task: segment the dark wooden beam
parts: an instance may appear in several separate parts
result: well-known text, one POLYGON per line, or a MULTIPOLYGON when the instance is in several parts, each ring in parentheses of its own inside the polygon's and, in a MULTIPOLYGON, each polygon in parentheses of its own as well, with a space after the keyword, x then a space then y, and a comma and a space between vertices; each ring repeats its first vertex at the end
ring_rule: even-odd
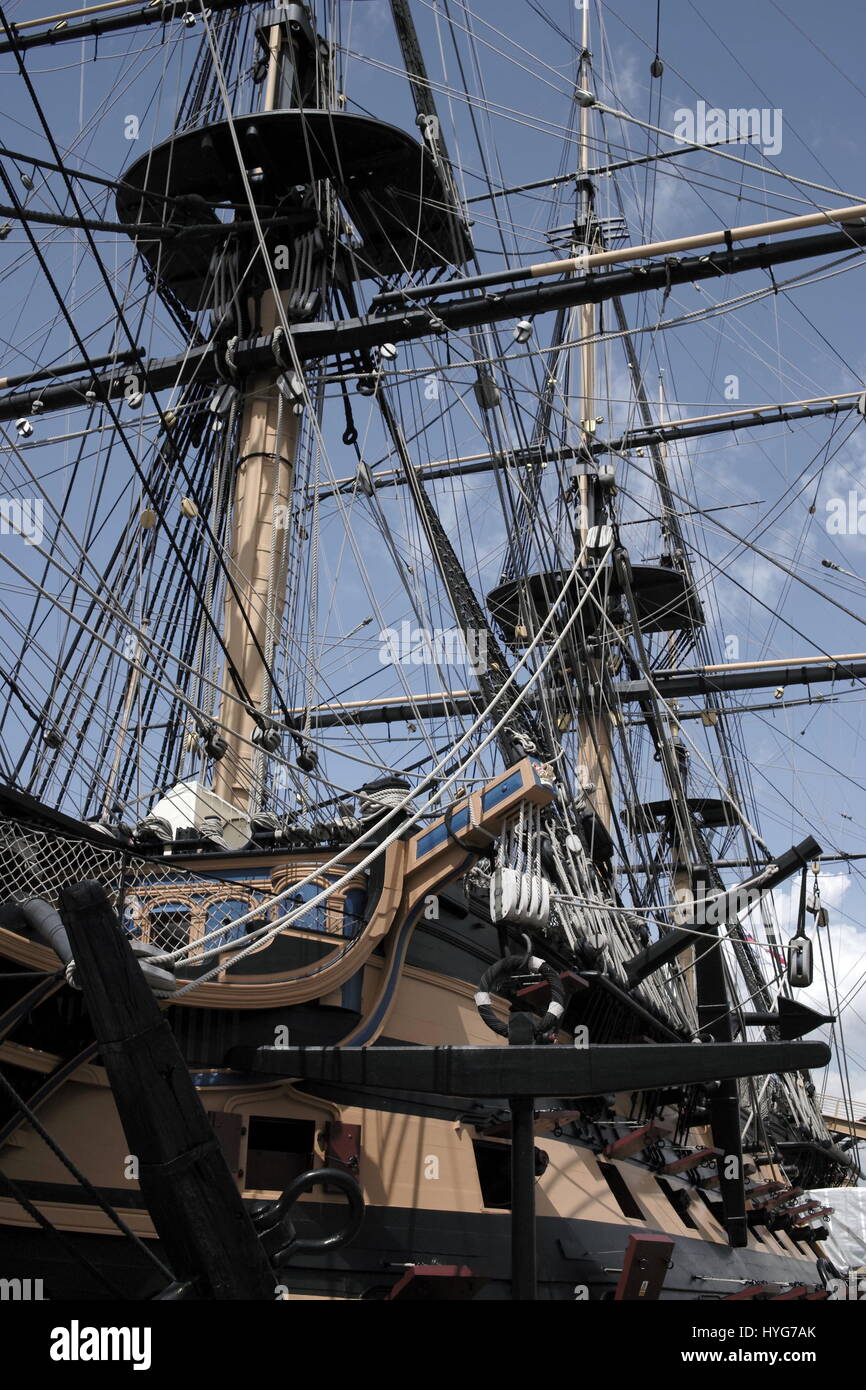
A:
MULTIPOLYGON (((735 691, 866 679, 866 660, 839 661, 829 657, 826 662, 803 664, 792 661, 790 665, 775 667, 748 666, 741 670, 716 671, 688 670, 680 672, 652 672, 653 687, 666 699, 675 699, 735 691)), ((615 683, 614 689, 619 700, 632 702, 646 698, 649 688, 646 680, 638 680, 615 683)))
MULTIPOLYGON (((0 39, 0 55, 71 41, 117 33, 128 29, 159 24, 166 25, 187 13, 200 17, 197 7, 184 0, 166 1, 150 0, 150 3, 134 6, 119 14, 99 15, 76 22, 58 20, 56 14, 45 21, 36 18, 20 25, 6 23, 6 39, 0 39), (49 25, 44 29, 35 27, 42 23, 49 25)), ((250 4, 252 0, 208 0, 208 9, 213 12, 238 9, 250 4)))
MULTIPOLYGON (((509 1095, 511 1122, 510 1174, 511 1178, 511 1296, 513 1301, 534 1301, 537 1297, 537 1237, 535 1199, 536 1174, 535 1170, 534 1095, 515 1093, 509 1095)), ((530 1015, 525 1013, 511 1013, 508 1022, 509 1051, 516 1048, 526 1053, 541 1050, 534 1043, 534 1026, 530 1015)))
POLYGON ((726 1078, 820 1068, 830 1060, 830 1048, 822 1042, 744 1042, 725 1044, 691 1044, 601 1045, 578 1048, 565 1046, 329 1048, 260 1048, 251 1054, 242 1048, 244 1068, 263 1074, 353 1086, 363 1086, 448 1096, 496 1097, 519 1096, 592 1096, 620 1090, 646 1090, 726 1078))
MULTIPOLYGON (((748 1246, 748 1234, 738 1085, 736 1079, 726 1078, 710 1089, 707 1097, 713 1142, 717 1156, 717 1171, 725 1225, 730 1245, 736 1249, 748 1246)), ((734 1039, 734 1025, 728 993, 724 961, 718 938, 719 928, 717 921, 702 926, 703 937, 693 937, 697 1015, 699 1033, 716 1045, 730 1045, 734 1039)), ((706 897, 713 889, 709 874, 699 873, 694 880, 694 894, 696 901, 706 897)))
MULTIPOLYGON (((843 230, 692 257, 670 258, 631 269, 572 277, 494 294, 479 294, 436 303, 437 332, 448 333, 516 318, 536 316, 563 307, 604 302, 619 296, 648 293, 675 286, 796 261, 848 252, 866 244, 866 226, 851 223, 843 230)), ((415 307, 385 314, 300 324, 290 329, 295 351, 301 361, 323 360, 335 354, 363 354, 387 342, 399 343, 431 337, 431 309, 415 307)), ((211 382, 220 380, 221 361, 213 344, 191 348, 183 354, 149 362, 145 368, 147 390, 156 391, 192 382, 211 382)), ((86 404, 86 393, 94 390, 100 399, 119 398, 125 390, 125 374, 99 373, 44 388, 40 393, 45 412, 70 409, 86 404)), ((233 358, 241 377, 277 366, 272 336, 238 342, 233 358)), ((32 393, 11 393, 0 400, 0 421, 27 413, 32 393)))
MULTIPOLYGON (((705 935, 711 929, 705 921, 700 924, 691 924, 693 929, 676 928, 667 932, 658 940, 625 962, 624 969, 630 988, 634 987, 655 971, 701 939, 699 934, 696 938, 695 931, 705 935)), ((811 835, 775 860, 775 870, 760 883, 754 886, 754 893, 762 895, 770 891, 821 854, 821 847, 811 835)), ((711 914, 703 913, 705 918, 711 914)))
POLYGON ((274 1300, 276 1281, 168 1023, 145 979, 102 886, 94 881, 65 886, 60 895, 60 908, 73 950, 76 970, 131 1154, 138 1160, 140 1187, 164 1251, 179 1283, 193 1282, 201 1298, 220 1300, 274 1300))

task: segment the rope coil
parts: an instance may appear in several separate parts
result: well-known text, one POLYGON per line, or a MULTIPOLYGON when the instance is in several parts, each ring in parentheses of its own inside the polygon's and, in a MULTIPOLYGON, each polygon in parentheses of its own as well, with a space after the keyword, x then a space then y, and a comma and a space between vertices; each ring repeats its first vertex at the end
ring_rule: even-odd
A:
POLYGON ((508 1025, 497 1016, 492 1007, 491 996, 501 992, 502 986, 525 971, 540 975, 550 988, 551 998, 544 1017, 533 1021, 533 1030, 537 1039, 554 1033, 565 1010, 566 999, 563 981, 554 969, 540 958, 521 954, 511 954, 505 956, 486 971, 479 982, 479 988, 474 997, 479 1014, 490 1029, 501 1036, 508 1036, 508 1025))

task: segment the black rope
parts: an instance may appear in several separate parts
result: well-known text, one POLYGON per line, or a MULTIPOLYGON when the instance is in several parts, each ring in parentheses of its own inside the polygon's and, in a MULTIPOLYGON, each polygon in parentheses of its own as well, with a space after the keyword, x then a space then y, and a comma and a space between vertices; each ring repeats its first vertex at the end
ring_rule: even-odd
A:
POLYGON ((4 1188, 7 1192, 48 1235, 62 1245, 72 1257, 89 1271, 114 1297, 124 1301, 132 1301, 129 1296, 104 1275, 26 1196, 16 1182, 7 1175, 0 1171, 0 1187, 4 1188))
POLYGON ((170 1283, 176 1277, 131 1229, 95 1187, 53 1139, 36 1115, 0 1070, 0 1085, 16 1107, 49 1148, 86 1192, 92 1196, 97 1204, 124 1235, 128 1237, 170 1283))
MULTIPOLYGON (((228 671, 242 703, 252 708, 254 703, 216 625, 208 612, 193 576, 189 571, 185 558, 159 507, 157 509, 166 537, 198 599, 224 654, 228 671)), ((62 160, 43 110, 24 63, 14 34, 1 7, 0 21, 14 50, 20 73, 55 157, 63 168, 62 160)), ((90 357, 38 245, 24 217, 25 229, 47 282, 75 339, 84 360, 89 363, 90 357)), ((241 602, 239 593, 227 563, 221 560, 221 569, 238 605, 253 643, 273 684, 274 692, 288 721, 290 715, 241 602)), ((106 285, 120 324, 134 348, 135 343, 121 305, 117 299, 109 275, 91 234, 85 227, 85 235, 106 285)), ((133 449, 126 437, 122 424, 110 403, 105 402, 137 475, 150 496, 150 488, 133 449)), ((19 213, 25 212, 5 171, 0 168, 0 176, 19 213)), ((146 371, 143 379, 164 427, 168 431, 162 407, 148 384, 146 371)), ((74 206, 80 214, 81 210, 75 188, 64 168, 64 178, 74 206)), ((215 549, 216 541, 206 520, 202 516, 201 523, 215 549)), ((187 477, 181 461, 181 472, 187 477)))

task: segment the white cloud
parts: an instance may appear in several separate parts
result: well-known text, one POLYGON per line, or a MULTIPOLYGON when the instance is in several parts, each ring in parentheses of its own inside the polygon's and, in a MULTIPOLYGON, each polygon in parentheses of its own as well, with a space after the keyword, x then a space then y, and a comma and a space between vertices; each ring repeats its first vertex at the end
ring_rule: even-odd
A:
MULTIPOLYGON (((850 1085, 859 1113, 866 1113, 866 988, 839 1011, 838 1006, 856 986, 866 970, 866 928, 850 919, 857 906, 849 900, 859 897, 855 881, 846 873, 822 873, 819 878, 821 903, 829 911, 830 925, 826 928, 818 928, 812 915, 807 913, 806 930, 813 943, 814 961, 814 984, 809 988, 795 991, 796 999, 821 1013, 838 1015, 836 1028, 824 1026, 811 1035, 833 1042, 834 1055, 826 1076, 815 1074, 814 1082, 830 1096, 841 1097, 847 1094, 850 1085), (847 1077, 843 1071, 843 1051, 847 1053, 847 1077)), ((778 919, 778 933, 783 944, 795 931, 799 904, 800 882, 798 877, 773 895, 778 919)))

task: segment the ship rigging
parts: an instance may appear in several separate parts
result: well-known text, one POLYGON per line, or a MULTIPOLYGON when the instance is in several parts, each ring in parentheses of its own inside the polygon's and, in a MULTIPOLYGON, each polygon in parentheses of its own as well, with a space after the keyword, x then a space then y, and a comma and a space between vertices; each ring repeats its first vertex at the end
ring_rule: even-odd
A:
POLYGON ((683 142, 662 124, 658 36, 647 121, 622 108, 601 6, 582 4, 564 41, 568 76, 460 0, 421 6, 388 0, 389 46, 361 54, 354 4, 112 3, 36 20, 1 17, 0 47, 36 124, 35 151, 0 150, 7 275, 34 270, 40 328, 22 308, 0 397, 4 460, 23 499, 8 499, 1 556, 7 587, 0 840, 0 1068, 0 1238, 11 1262, 43 1258, 64 1297, 83 1263, 91 1297, 105 1296, 113 1228, 125 1239, 127 1297, 193 1298, 416 1298, 639 1298, 640 1269, 653 1298, 729 1298, 732 1278, 761 1298, 827 1296, 826 1209, 803 1194, 859 1179, 845 1011, 860 983, 837 977, 823 869, 858 853, 775 786, 764 826, 747 719, 805 704, 842 719, 866 681, 857 572, 802 546, 824 477, 847 457, 866 411, 863 384, 844 362, 819 390, 800 368, 777 372, 775 398, 741 406, 730 385, 694 400, 676 390, 669 339, 747 324, 816 285, 830 293, 862 264, 866 203, 720 140, 683 142), (134 155, 112 176, 57 128, 37 61, 100 49, 141 92, 156 71, 156 106, 124 118, 134 155), (694 464, 771 441, 807 429, 815 451, 768 504, 740 477, 701 493, 694 464), (649 189, 668 177, 697 193, 708 214, 687 233, 658 235, 649 189), (546 94, 533 119, 485 86, 480 55, 546 94), (767 641, 746 660, 724 625, 742 594, 767 621, 767 641), (814 1077, 831 1059, 849 1127, 828 1124, 814 1077), (492 129, 531 132, 513 177, 492 129), (797 546, 780 549, 777 529, 794 504, 807 518, 797 546), (540 144, 564 149, 557 173, 529 179, 540 144), (128 1202, 119 1173, 127 1144, 145 1163, 128 1202), (830 640, 828 612, 853 650, 830 640), (338 1189, 350 1212, 335 1226, 338 1189))

